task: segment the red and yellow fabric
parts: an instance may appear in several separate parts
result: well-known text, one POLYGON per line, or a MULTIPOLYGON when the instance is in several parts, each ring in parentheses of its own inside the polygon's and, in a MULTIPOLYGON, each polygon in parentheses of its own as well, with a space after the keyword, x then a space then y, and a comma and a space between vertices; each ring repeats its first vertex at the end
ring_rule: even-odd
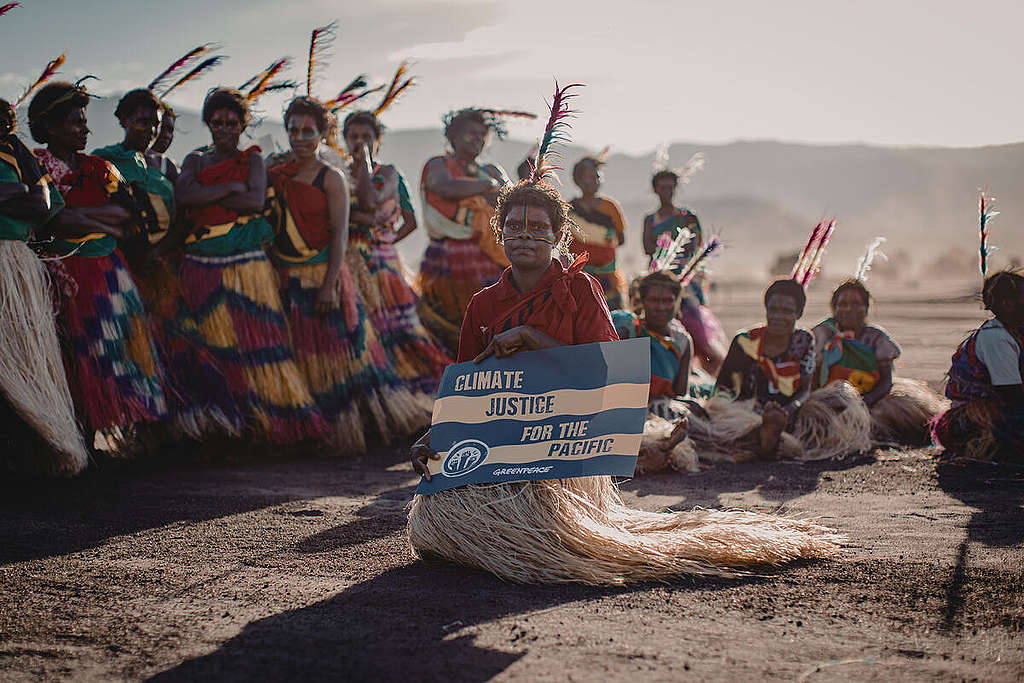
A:
POLYGON ((327 248, 330 238, 329 208, 326 194, 314 184, 305 183, 295 178, 299 165, 293 161, 272 167, 268 172, 279 209, 278 216, 279 220, 274 241, 273 257, 276 262, 283 265, 292 265, 325 263, 328 258, 327 248))
POLYGON ((598 279, 604 289, 606 299, 613 308, 621 308, 625 300, 623 296, 626 289, 625 279, 617 267, 617 249, 624 237, 626 227, 621 206, 613 199, 606 197, 598 197, 596 210, 584 206, 581 199, 577 198, 571 202, 571 214, 580 234, 571 246, 575 254, 589 253, 589 261, 585 271, 598 279))
MULTIPOLYGON (((114 195, 123 190, 124 180, 113 164, 98 157, 80 153, 76 153, 76 168, 72 169, 68 164, 45 149, 36 149, 35 153, 41 164, 62 195, 65 205, 69 207, 98 207, 109 203, 114 195)), ((48 244, 46 250, 62 255, 73 253, 82 256, 105 256, 113 252, 117 245, 115 238, 99 231, 79 237, 58 239, 48 244)))

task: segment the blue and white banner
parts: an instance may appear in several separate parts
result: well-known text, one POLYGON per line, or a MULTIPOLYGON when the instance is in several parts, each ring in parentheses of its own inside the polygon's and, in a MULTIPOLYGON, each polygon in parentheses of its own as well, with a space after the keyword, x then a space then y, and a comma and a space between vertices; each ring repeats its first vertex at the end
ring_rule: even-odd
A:
POLYGON ((606 475, 631 476, 634 472, 646 415, 650 377, 650 348, 648 338, 612 341, 517 353, 505 358, 489 357, 480 363, 466 362, 446 367, 434 404, 430 445, 442 458, 429 461, 431 481, 421 480, 416 493, 427 494, 469 484, 606 475))

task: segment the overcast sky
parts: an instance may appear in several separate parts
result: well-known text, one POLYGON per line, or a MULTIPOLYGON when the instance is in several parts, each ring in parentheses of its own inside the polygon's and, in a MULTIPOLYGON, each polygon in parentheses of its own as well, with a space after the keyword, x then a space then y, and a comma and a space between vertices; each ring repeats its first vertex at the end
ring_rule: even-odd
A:
MULTIPOLYGON (((554 80, 585 82, 573 135, 582 144, 628 152, 645 151, 664 141, 716 142, 745 139, 921 145, 969 146, 1019 141, 1024 122, 1020 67, 1024 62, 1024 4, 1019 1, 871 0, 768 1, 760 0, 581 2, 561 0, 302 0, 170 0, 160 3, 106 0, 22 0, 23 6, 0 19, 0 94, 13 98, 56 53, 68 51, 67 78, 89 73, 102 77, 99 91, 119 91, 145 83, 175 58, 196 44, 216 40, 231 59, 209 77, 171 96, 175 106, 198 108, 207 88, 222 83, 236 86, 275 58, 289 54, 297 59, 290 76, 303 81, 310 29, 338 19, 339 37, 314 94, 329 96, 360 71, 385 81, 402 58, 412 58, 421 84, 386 116, 391 128, 436 127, 445 110, 471 104, 542 111, 554 80)), ((539 123, 513 123, 513 137, 536 138, 539 123)), ((273 115, 283 103, 268 99, 263 108, 273 115)))

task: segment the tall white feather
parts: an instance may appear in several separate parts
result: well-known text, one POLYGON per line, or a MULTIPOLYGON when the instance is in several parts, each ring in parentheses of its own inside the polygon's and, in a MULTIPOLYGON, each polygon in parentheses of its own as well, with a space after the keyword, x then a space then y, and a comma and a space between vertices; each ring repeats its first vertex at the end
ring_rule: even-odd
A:
POLYGON ((868 245, 863 255, 858 259, 856 268, 854 274, 854 279, 862 282, 866 281, 868 272, 877 255, 887 261, 887 256, 880 249, 881 245, 887 241, 885 237, 878 236, 868 245))

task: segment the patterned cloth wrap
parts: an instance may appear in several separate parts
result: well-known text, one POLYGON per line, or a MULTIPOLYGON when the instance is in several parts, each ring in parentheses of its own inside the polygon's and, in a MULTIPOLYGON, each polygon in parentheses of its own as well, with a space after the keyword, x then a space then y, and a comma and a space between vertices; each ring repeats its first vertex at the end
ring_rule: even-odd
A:
POLYGON ((690 342, 682 325, 674 318, 670 323, 670 336, 665 337, 648 329, 641 318, 631 312, 623 310, 616 310, 611 313, 614 326, 621 339, 646 337, 650 339, 651 355, 651 377, 650 398, 676 396, 674 383, 681 367, 684 356, 690 348, 690 342))
POLYGON ((589 259, 585 272, 595 277, 601 283, 610 311, 624 308, 626 285, 625 280, 617 265, 617 249, 625 233, 626 226, 621 207, 615 200, 607 197, 598 197, 597 211, 586 208, 579 197, 570 202, 573 220, 581 234, 580 239, 572 244, 573 254, 589 253, 589 259))
POLYGON ((732 392, 740 400, 754 398, 759 406, 771 400, 786 405, 800 391, 801 375, 813 375, 815 364, 813 336, 808 330, 798 328, 794 330, 788 348, 776 357, 767 357, 763 350, 767 328, 760 326, 738 333, 734 338, 719 375, 730 383, 732 392))
POLYGON ((881 379, 880 364, 893 362, 900 354, 900 349, 882 329, 864 324, 858 336, 851 330, 841 332, 835 319, 830 317, 814 327, 816 345, 821 355, 820 374, 815 380, 817 387, 844 381, 855 387, 862 395, 871 391, 881 379))

